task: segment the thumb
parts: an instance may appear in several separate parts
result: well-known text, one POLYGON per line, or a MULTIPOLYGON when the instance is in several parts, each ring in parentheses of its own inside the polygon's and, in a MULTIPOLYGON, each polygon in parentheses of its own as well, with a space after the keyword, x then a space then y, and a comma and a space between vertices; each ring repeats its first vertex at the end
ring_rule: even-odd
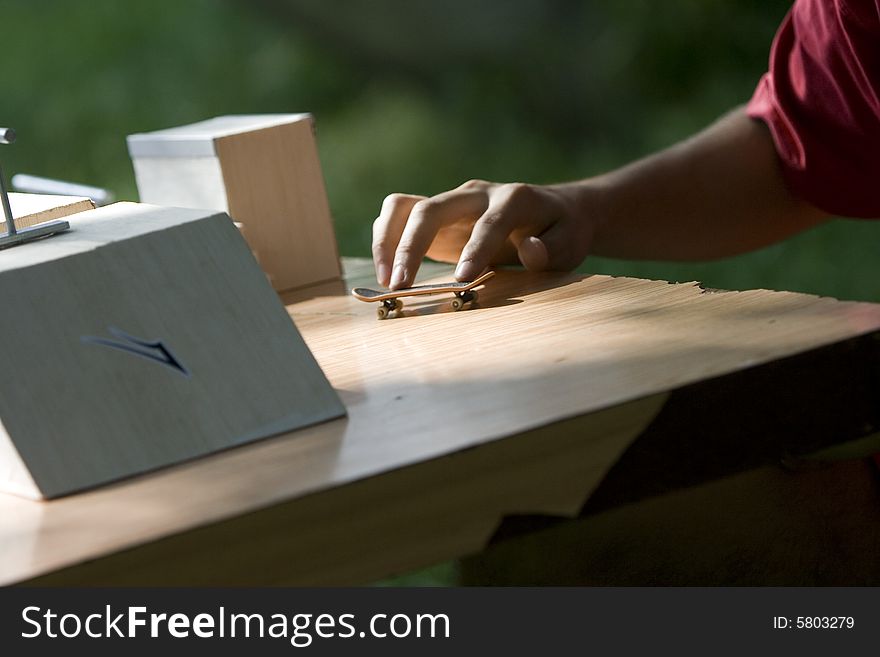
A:
POLYGON ((518 246, 518 254, 520 261, 528 271, 568 271, 578 266, 584 258, 576 249, 569 231, 564 230, 558 222, 537 237, 533 236, 525 238, 518 246))
POLYGON ((547 267, 549 260, 549 255, 545 244, 537 237, 528 237, 521 241, 517 249, 519 260, 528 271, 544 271, 547 267))

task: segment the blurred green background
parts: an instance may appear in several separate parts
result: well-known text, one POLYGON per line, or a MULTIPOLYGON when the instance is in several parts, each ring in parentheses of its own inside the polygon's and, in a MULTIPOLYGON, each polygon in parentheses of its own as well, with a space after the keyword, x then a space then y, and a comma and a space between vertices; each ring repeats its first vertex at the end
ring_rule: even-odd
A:
MULTIPOLYGON (((183 124, 226 113, 310 111, 317 116, 320 151, 342 254, 369 255, 370 224, 385 195, 395 190, 432 195, 474 177, 504 181, 554 182, 586 176, 621 164, 690 134, 748 98, 765 67, 770 42, 789 0, 675 0, 665 3, 623 0, 0 0, 4 25, 1 124, 17 128, 20 142, 0 151, 7 173, 26 172, 110 187, 122 199, 137 199, 124 139, 127 134, 183 124)), ((635 263, 589 258, 583 270, 677 280, 700 280, 710 287, 788 289, 847 298, 880 301, 879 229, 870 222, 838 221, 758 253, 710 264, 635 263)))
MULTIPOLYGON (((747 101, 766 65, 771 38, 790 4, 789 0, 490 0, 2 0, 3 39, 1 124, 17 128, 19 141, 0 152, 7 174, 25 172, 109 187, 122 199, 137 199, 125 135, 183 124, 222 114, 309 111, 317 117, 320 152, 342 254, 369 256, 370 225, 384 197, 393 190, 432 195, 472 178, 506 181, 553 182, 587 176, 621 164, 691 134, 731 108, 747 101)), ((880 224, 839 220, 757 253, 708 264, 646 263, 587 258, 583 270, 675 280, 699 280, 711 287, 785 289, 880 302, 880 224)), ((418 583, 450 581, 450 564, 414 576, 418 583)))

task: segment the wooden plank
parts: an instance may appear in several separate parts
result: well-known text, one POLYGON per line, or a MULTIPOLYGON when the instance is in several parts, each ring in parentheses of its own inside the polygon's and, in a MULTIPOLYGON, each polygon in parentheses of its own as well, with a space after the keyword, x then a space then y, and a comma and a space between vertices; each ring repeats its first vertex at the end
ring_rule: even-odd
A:
MULTIPOLYGON (((94 209, 94 204, 89 198, 40 194, 31 194, 12 192, 8 194, 12 212, 17 228, 25 228, 41 223, 70 216, 77 213, 94 209)), ((7 231, 6 222, 0 216, 0 231, 7 231)))
MULTIPOLYGON (((515 509, 574 515, 624 446, 640 432, 663 404, 664 394, 593 414, 565 421, 484 445, 480 450, 467 450, 267 507, 227 522, 218 522, 168 537, 146 546, 122 551, 108 558, 70 567, 34 580, 37 585, 64 585, 87 581, 91 585, 177 584, 210 585, 219 581, 229 585, 341 585, 364 582, 480 550, 490 538, 500 518, 515 509)), ((190 498, 189 481, 186 477, 169 482, 162 495, 190 498)), ((130 512, 139 517, 145 501, 125 493, 130 512)), ((265 471, 268 463, 251 463, 265 471)), ((210 507, 214 501, 200 500, 210 507)))
POLYGON ((482 553, 463 562, 464 583, 488 585, 875 585, 880 583, 880 566, 870 545, 880 545, 880 500, 875 466, 864 457, 880 452, 880 421, 877 393, 880 387, 880 335, 874 333, 673 390, 659 413, 612 467, 576 519, 548 514, 510 514, 501 522, 482 553))
MULTIPOLYGON (((67 582, 135 581, 120 575, 119 559, 128 559, 135 580, 166 583, 227 582, 226 568, 236 559, 258 570, 251 581, 320 582, 356 581, 477 548, 505 516, 531 513, 576 517, 596 483, 647 424, 650 431, 650 401, 693 384, 761 369, 759 366, 880 331, 880 306, 768 291, 706 293, 697 285, 578 275, 501 272, 484 291, 478 308, 454 313, 444 300, 413 301, 404 308, 404 317, 376 321, 373 308, 336 292, 305 291, 287 309, 350 412, 347 421, 336 421, 78 496, 35 506, 20 500, 0 498, 0 581, 24 581, 55 572, 67 582), (515 495, 521 467, 541 442, 526 441, 526 452, 514 458, 505 458, 519 443, 511 438, 567 421, 587 423, 568 427, 542 444, 571 440, 547 457, 537 482, 515 495), (340 539, 347 527, 357 537, 381 535, 386 555, 361 570, 350 564, 353 546, 340 539), (649 404, 633 414, 628 430, 608 432, 590 418, 631 404, 649 404), (298 535, 313 541, 302 562, 286 558, 298 535), (170 553, 192 566, 195 553, 206 557, 201 568, 178 572, 167 563, 170 553), (471 489, 443 486, 460 471, 473 477, 471 489), (614 444, 598 449, 595 464, 599 474, 580 471, 607 437, 614 444), (365 499, 379 506, 367 511, 360 485, 377 487, 365 499), (463 520, 454 540, 445 539, 457 517, 463 520), (419 531, 410 530, 413 516, 424 517, 419 531), (227 554, 214 541, 232 540, 227 554), (561 491, 548 503, 548 491, 561 491)), ((230 570, 228 580, 247 582, 246 565, 230 570)))

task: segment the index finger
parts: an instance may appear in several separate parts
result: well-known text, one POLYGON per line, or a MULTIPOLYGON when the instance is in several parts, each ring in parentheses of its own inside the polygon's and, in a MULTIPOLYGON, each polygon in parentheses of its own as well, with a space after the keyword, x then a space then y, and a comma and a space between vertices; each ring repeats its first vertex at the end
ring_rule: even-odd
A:
POLYGON ((405 225, 410 213, 417 202, 427 198, 423 196, 395 193, 388 196, 384 199, 379 216, 373 223, 372 232, 372 252, 377 280, 382 286, 388 286, 390 282, 392 262, 405 225))
POLYGON ((411 285, 422 260, 440 228, 465 216, 479 216, 486 208, 488 201, 484 191, 458 188, 418 202, 413 207, 396 250, 390 286, 393 290, 411 285))

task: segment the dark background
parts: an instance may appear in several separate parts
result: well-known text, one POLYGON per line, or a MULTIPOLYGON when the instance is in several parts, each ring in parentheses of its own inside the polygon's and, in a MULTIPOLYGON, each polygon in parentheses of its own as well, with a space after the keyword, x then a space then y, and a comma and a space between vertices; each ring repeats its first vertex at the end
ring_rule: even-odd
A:
MULTIPOLYGON (((124 136, 232 113, 313 112, 317 120, 320 151, 342 254, 368 256, 371 225, 384 196, 393 191, 434 194, 474 177, 502 181, 555 182, 595 174, 682 139, 749 98, 766 65, 771 38, 790 4, 787 0, 673 0, 669 2, 622 0, 187 0, 1 0, 3 102, 0 123, 17 129, 19 142, 0 151, 8 175, 24 172, 109 187, 122 199, 137 199, 124 136)), ((880 302, 880 224, 839 220, 757 253, 708 264, 637 263, 588 257, 582 270, 676 280, 700 280, 709 287, 785 289, 880 302)), ((440 582, 449 580, 450 566, 437 569, 440 582)), ((415 581, 431 581, 424 572, 415 581)))

